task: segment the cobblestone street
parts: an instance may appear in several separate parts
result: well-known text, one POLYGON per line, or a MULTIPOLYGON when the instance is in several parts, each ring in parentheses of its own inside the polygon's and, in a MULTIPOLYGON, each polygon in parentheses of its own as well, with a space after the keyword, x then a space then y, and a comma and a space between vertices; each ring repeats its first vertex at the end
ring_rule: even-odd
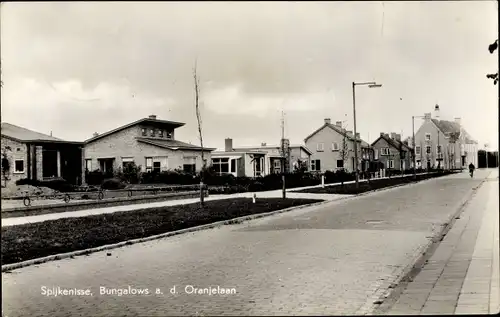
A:
MULTIPOLYGON (((426 249, 432 237, 439 233, 473 191, 491 172, 479 169, 473 179, 464 173, 338 201, 234 225, 196 232, 79 257, 24 268, 2 274, 3 310, 7 316, 81 316, 242 315, 280 315, 363 314, 372 312, 374 303, 426 249), (93 296, 44 296, 41 290, 42 286, 51 287, 90 289, 93 296), (101 286, 109 288, 149 288, 151 295, 99 295, 101 286), (186 294, 186 285, 202 288, 211 287, 234 288, 237 293, 228 295, 186 294), (175 284, 177 293, 171 295, 170 290, 175 284), (163 294, 156 294, 156 288, 160 288, 163 294)), ((493 186, 498 190, 498 179, 483 183, 477 192, 477 197, 447 235, 440 247, 463 241, 459 254, 449 249, 448 257, 437 251, 431 261, 437 261, 435 265, 444 265, 451 255, 455 263, 449 274, 462 281, 467 275, 470 282, 487 276, 479 276, 485 265, 491 267, 492 256, 486 264, 481 260, 492 246, 487 244, 486 250, 476 244, 477 229, 482 226, 493 232, 498 230, 498 205, 491 205, 493 186), (484 221, 477 209, 490 210, 496 207, 497 214, 484 212, 490 218, 484 221), (471 258, 475 268, 465 272, 464 258, 471 258)), ((459 285, 458 290, 464 307, 471 298, 459 285)), ((477 239, 478 244, 489 241, 490 233, 485 233, 477 239)), ((435 308, 425 298, 422 305, 427 304, 429 313, 435 308)))

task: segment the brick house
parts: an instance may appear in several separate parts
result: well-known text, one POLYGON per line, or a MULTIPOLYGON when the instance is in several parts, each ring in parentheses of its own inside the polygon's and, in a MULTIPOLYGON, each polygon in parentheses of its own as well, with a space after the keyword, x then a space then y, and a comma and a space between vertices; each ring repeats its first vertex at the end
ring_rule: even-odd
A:
POLYGON ((384 169, 400 170, 404 170, 412 167, 411 155, 412 151, 408 144, 401 140, 401 135, 395 133, 387 134, 381 131, 380 135, 371 145, 374 151, 376 160, 382 164, 384 169))
POLYGON ((353 172, 355 167, 354 142, 358 142, 357 150, 358 154, 359 170, 363 171, 367 170, 373 157, 373 153, 369 144, 361 139, 358 132, 355 138, 352 132, 343 128, 341 121, 337 121, 335 125, 331 124, 331 120, 327 117, 321 127, 304 139, 305 146, 313 152, 311 158, 310 170, 318 172, 333 171, 343 169, 349 172, 353 172))
POLYGON ((30 130, 22 127, 7 123, 1 123, 1 147, 2 155, 8 159, 10 167, 5 176, 7 180, 2 176, 2 185, 5 186, 15 185, 16 181, 21 179, 46 180, 58 178, 62 178, 72 184, 78 185, 82 183, 82 154, 83 142, 75 142, 67 141, 48 135, 30 130))
MULTIPOLYGON (((184 126, 184 123, 156 119, 155 114, 146 118, 141 119, 101 134, 96 134, 84 142, 84 170, 93 171, 98 170, 105 173, 110 173, 117 169, 133 162, 144 172, 156 172, 179 169, 191 173, 200 171, 203 165, 201 147, 176 140, 175 135, 175 129, 184 126)), ((210 163, 213 148, 203 148, 205 161, 210 163)))
POLYGON ((462 126, 460 118, 455 118, 454 121, 445 120, 441 120, 439 105, 435 105, 434 116, 430 113, 424 113, 424 121, 415 134, 415 152, 416 166, 424 168, 438 167, 439 166, 445 169, 454 168, 466 168, 471 162, 477 167, 478 157, 478 144, 462 126))

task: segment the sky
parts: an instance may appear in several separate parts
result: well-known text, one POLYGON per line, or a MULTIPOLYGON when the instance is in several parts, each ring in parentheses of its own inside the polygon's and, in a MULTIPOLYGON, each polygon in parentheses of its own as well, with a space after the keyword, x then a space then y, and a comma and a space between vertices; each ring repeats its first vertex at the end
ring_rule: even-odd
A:
MULTIPOLYGON (((412 117, 433 111, 435 104, 439 104, 442 120, 460 117, 465 128, 482 146, 488 142, 491 148, 498 148, 498 88, 485 74, 498 72, 498 51, 490 55, 487 47, 498 38, 498 1, 394 2, 174 2, 1 2, 0 13, 1 63, 2 71, 1 110, 2 122, 7 122, 72 141, 85 141, 95 132, 102 133, 153 114, 160 119, 185 122, 185 126, 176 130, 176 139, 199 145, 195 108, 193 71, 195 63, 200 82, 200 100, 204 146, 223 149, 225 138, 232 138, 234 146, 278 144, 281 137, 281 112, 285 113, 285 136, 293 143, 300 143, 323 124, 326 117, 334 121, 344 121, 348 130, 353 130, 353 99, 352 82, 376 81, 382 88, 356 87, 356 129, 365 141, 372 142, 383 132, 402 133, 403 137, 411 136, 412 117)), ((422 124, 417 118, 416 129, 422 124)))

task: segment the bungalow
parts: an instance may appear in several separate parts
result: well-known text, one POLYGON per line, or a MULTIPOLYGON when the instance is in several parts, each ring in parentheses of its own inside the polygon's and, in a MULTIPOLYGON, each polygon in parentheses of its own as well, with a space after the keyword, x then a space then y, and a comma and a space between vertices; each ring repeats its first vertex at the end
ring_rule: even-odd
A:
POLYGON ((233 146, 232 139, 229 138, 225 140, 225 151, 216 151, 212 153, 212 167, 216 172, 218 174, 231 174, 237 177, 245 176, 248 177, 257 177, 266 175, 266 164, 267 153, 266 151, 262 151, 250 149, 234 149, 233 146))
POLYGON ((16 181, 22 179, 29 179, 42 181, 51 179, 62 178, 71 183, 77 185, 82 184, 82 154, 83 142, 73 142, 60 139, 53 136, 37 132, 15 125, 8 123, 1 123, 1 140, 2 162, 2 173, 2 185, 5 186, 15 185, 16 181))
MULTIPOLYGON (((283 157, 281 153, 281 145, 268 145, 265 143, 261 143, 261 146, 248 146, 235 148, 234 151, 255 151, 266 152, 265 170, 267 174, 278 173, 282 173, 282 167, 283 157)), ((289 150, 288 157, 289 163, 285 168, 285 172, 289 172, 298 169, 302 167, 308 170, 312 153, 305 145, 295 144, 291 144, 287 147, 289 150)), ((286 143, 289 140, 285 140, 286 143)))
POLYGON ((147 118, 141 119, 101 134, 95 133, 93 137, 85 141, 84 150, 85 164, 83 168, 87 171, 99 170, 105 173, 112 173, 115 169, 123 167, 134 162, 144 172, 158 172, 173 169, 180 169, 189 173, 199 172, 203 166, 202 155, 203 150, 205 162, 211 162, 211 153, 215 148, 204 148, 176 140, 175 135, 175 129, 184 126, 184 123, 156 119, 156 115, 152 115, 147 118))

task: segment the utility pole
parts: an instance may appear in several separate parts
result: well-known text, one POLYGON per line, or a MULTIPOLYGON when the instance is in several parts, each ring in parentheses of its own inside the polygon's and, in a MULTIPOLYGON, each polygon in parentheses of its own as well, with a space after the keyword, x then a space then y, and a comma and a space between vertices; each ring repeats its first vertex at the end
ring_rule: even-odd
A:
POLYGON ((285 128, 284 111, 282 111, 281 125, 282 131, 281 143, 282 157, 282 164, 281 168, 282 172, 282 198, 285 199, 286 197, 286 193, 285 174, 285 164, 286 158, 285 149, 285 145, 284 132, 285 128))

